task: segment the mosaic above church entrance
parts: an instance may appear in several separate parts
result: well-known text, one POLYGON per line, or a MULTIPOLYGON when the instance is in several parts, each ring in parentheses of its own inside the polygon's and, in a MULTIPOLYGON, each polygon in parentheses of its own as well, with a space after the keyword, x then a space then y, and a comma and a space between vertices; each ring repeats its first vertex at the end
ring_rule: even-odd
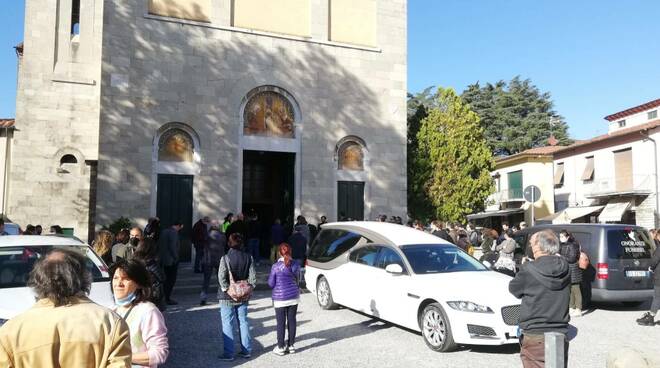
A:
POLYGON ((244 111, 244 135, 253 135, 268 136, 284 138, 294 138, 294 133, 295 115, 293 105, 282 95, 273 91, 264 91, 256 94, 249 99, 244 111))

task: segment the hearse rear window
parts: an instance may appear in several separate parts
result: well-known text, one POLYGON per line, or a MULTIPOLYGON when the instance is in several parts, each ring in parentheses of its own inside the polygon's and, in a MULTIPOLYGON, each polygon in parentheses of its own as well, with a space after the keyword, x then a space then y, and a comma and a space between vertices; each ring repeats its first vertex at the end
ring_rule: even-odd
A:
POLYGON ((360 244, 372 243, 372 241, 358 234, 343 230, 333 229, 327 229, 320 232, 316 238, 309 252, 309 259, 313 261, 322 262, 327 262, 346 252, 354 246, 360 244))
POLYGON ((608 250, 608 259, 629 259, 650 258, 653 248, 653 241, 645 230, 638 228, 624 228, 626 229, 608 230, 607 234, 608 250))

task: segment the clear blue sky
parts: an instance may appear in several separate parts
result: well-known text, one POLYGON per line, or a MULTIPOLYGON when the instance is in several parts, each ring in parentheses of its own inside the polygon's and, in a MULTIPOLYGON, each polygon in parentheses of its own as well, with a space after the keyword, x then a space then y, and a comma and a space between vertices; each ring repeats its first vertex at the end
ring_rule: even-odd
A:
POLYGON ((516 75, 531 79, 540 89, 551 93, 558 113, 565 117, 572 137, 582 139, 607 132, 604 116, 660 97, 660 0, 446 0, 436 1, 408 0, 408 90, 415 93, 430 85, 452 87, 461 92, 469 84, 479 81, 483 83, 510 79, 516 75))
MULTIPOLYGON (((519 0, 408 0, 409 92, 417 92, 430 85, 452 87, 460 92, 469 84, 479 81, 483 83, 509 79, 516 75, 531 79, 542 90, 552 94, 558 112, 566 118, 573 138, 583 139, 606 132, 604 116, 660 97, 660 0, 549 0, 541 1, 519 0)), ((3 30, 0 34, 0 117, 13 117, 15 113, 16 58, 12 47, 22 40, 24 0, 10 0, 3 3, 0 18, 3 30)))

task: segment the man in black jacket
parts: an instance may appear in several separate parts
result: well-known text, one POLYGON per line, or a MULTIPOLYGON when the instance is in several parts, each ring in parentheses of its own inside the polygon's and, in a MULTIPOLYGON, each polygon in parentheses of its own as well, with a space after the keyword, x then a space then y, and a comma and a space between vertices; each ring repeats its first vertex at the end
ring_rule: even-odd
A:
MULTIPOLYGON (((545 358, 544 337, 545 332, 558 332, 565 335, 568 331, 569 313, 568 314, 570 275, 568 263, 563 257, 557 255, 560 249, 559 239, 551 230, 544 230, 533 235, 530 240, 535 260, 522 265, 521 270, 509 284, 509 291, 516 297, 522 299, 520 318, 520 327, 522 331, 521 342, 521 359, 524 367, 543 367, 545 358)), ((565 337, 565 362, 568 362, 568 341, 565 337)))
POLYGON ((193 226, 192 231, 192 242, 195 250, 194 267, 194 273, 202 273, 201 263, 203 256, 204 249, 208 240, 209 236, 208 226, 210 222, 208 215, 198 220, 193 226))
MULTIPOLYGON (((637 319, 637 324, 644 326, 655 326, 655 317, 660 307, 660 247, 656 247, 656 248, 652 256, 649 268, 649 271, 653 272, 654 282, 654 295, 650 310, 650 311, 644 314, 641 318, 637 319)), ((658 237, 657 232, 655 237, 658 237)))

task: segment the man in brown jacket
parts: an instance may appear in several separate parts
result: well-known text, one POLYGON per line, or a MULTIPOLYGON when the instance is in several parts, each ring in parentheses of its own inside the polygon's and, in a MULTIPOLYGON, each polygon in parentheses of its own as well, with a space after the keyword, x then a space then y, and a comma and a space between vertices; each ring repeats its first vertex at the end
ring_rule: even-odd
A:
POLYGON ((6 322, 0 329, 0 367, 23 368, 79 367, 84 368, 131 368, 131 350, 128 326, 120 317, 108 309, 93 303, 87 296, 90 290, 92 278, 86 267, 86 257, 74 251, 58 249, 53 251, 43 259, 38 261, 31 273, 28 284, 34 291, 38 300, 32 308, 6 322))

